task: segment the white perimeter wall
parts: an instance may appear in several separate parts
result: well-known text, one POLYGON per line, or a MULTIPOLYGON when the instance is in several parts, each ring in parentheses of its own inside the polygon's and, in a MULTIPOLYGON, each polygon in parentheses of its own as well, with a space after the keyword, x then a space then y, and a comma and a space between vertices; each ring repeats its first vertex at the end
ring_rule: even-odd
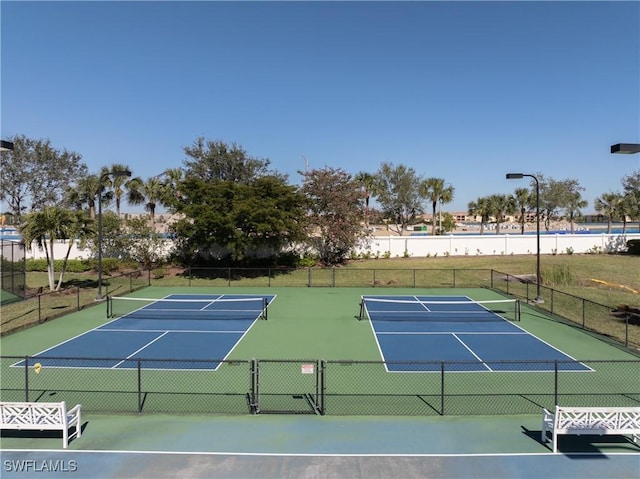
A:
MULTIPOLYGON (((373 256, 410 257, 456 256, 495 255, 520 255, 536 253, 536 235, 493 234, 489 233, 482 235, 409 236, 373 237, 364 245, 357 249, 358 254, 369 254, 373 256)), ((540 235, 541 254, 568 254, 569 250, 573 253, 618 252, 626 251, 626 242, 631 239, 640 239, 640 232, 625 235, 615 234, 546 234, 540 235)), ((86 259, 91 258, 90 250, 78 248, 77 243, 73 242, 70 259, 86 259)), ((59 241, 54 246, 54 259, 64 259, 69 243, 65 241, 59 241)), ((28 259, 46 258, 44 250, 39 250, 35 245, 25 253, 28 259)), ((166 240, 165 253, 169 252, 173 244, 171 240, 166 240)))
MULTIPOLYGON (((381 256, 402 257, 406 255, 413 257, 476 255, 511 255, 536 254, 537 248, 537 238, 535 234, 531 235, 489 234, 480 235, 410 236, 373 237, 368 244, 358 249, 358 253, 368 253, 381 256)), ((617 234, 540 234, 540 250, 542 254, 591 253, 600 252, 619 252, 626 251, 626 242, 631 239, 640 239, 640 233, 623 235, 617 234)))

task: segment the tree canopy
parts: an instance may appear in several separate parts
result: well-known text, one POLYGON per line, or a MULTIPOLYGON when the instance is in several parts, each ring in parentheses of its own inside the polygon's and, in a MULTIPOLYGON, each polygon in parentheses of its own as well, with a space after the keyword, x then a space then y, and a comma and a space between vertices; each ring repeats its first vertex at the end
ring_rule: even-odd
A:
POLYGON ((19 224, 22 215, 28 211, 38 211, 47 206, 58 205, 62 200, 69 186, 82 177, 87 175, 87 167, 81 160, 81 155, 65 149, 61 150, 55 148, 48 139, 30 139, 23 135, 13 137, 14 150, 0 152, 2 163, 0 170, 0 199, 8 202, 10 212, 19 224))
POLYGON ((304 198, 295 187, 286 184, 282 178, 275 176, 257 178, 246 184, 223 180, 204 180, 190 175, 178 184, 178 193, 171 203, 172 210, 184 216, 172 226, 177 238, 178 257, 187 264, 198 265, 209 265, 225 263, 237 264, 250 259, 274 260, 282 249, 304 239, 304 198))
POLYGON ((191 146, 184 147, 183 150, 187 157, 184 161, 186 175, 198 177, 205 181, 214 180, 230 181, 242 183, 249 183, 258 177, 268 174, 269 160, 252 157, 241 147, 234 143, 230 145, 220 140, 205 140, 202 136, 195 140, 191 146))
POLYGON ((321 261, 330 264, 342 263, 347 258, 349 253, 366 234, 364 225, 366 206, 366 196, 362 193, 360 180, 354 178, 344 170, 326 167, 304 173, 304 181, 301 191, 306 196, 308 203, 309 241, 319 253, 321 261))
POLYGON ((424 212, 422 207, 423 199, 420 190, 421 178, 414 169, 402 164, 394 165, 385 161, 376 173, 377 183, 376 196, 384 215, 389 221, 389 228, 400 234, 407 230, 408 225, 412 224, 420 214, 424 212))

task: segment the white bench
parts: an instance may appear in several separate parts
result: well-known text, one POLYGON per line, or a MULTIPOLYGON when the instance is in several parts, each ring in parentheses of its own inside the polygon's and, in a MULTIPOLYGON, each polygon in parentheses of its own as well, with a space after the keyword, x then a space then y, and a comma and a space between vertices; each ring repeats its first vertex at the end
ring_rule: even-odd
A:
POLYGON ((554 413, 550 413, 547 409, 543 409, 541 442, 545 444, 549 440, 547 433, 551 434, 553 453, 557 452, 557 445, 558 435, 631 435, 635 444, 640 437, 640 407, 566 407, 556 406, 554 413))
POLYGON ((45 402, 0 402, 0 413, 1 419, 0 428, 3 430, 61 430, 63 434, 63 447, 67 448, 70 437, 69 430, 71 427, 75 427, 75 433, 70 436, 81 437, 81 416, 80 405, 77 405, 71 409, 67 410, 65 401, 57 403, 45 402))

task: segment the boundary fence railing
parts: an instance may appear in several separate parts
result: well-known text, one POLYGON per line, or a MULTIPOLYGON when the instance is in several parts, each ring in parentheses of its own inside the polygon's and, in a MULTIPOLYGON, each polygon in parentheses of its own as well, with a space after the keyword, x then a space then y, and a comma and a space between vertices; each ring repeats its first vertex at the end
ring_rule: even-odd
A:
MULTIPOLYGON (((105 295, 122 295, 156 284, 165 286, 214 287, 249 286, 254 287, 362 287, 407 288, 489 288, 532 303, 536 295, 536 285, 517 276, 490 269, 423 269, 359 268, 226 268, 186 268, 178 276, 166 277, 164 269, 140 270, 120 275, 105 277, 103 281, 105 295)), ((584 329, 602 335, 619 346, 640 348, 640 326, 632 324, 640 323, 640 319, 631 314, 612 315, 612 307, 540 285, 541 291, 546 301, 533 306, 584 329)), ((84 284, 59 292, 40 294, 27 300, 33 302, 28 309, 22 308, 18 303, 3 305, 0 333, 4 334, 97 304, 95 287, 88 287, 84 284)))
POLYGON ((120 413, 155 413, 369 415, 397 415, 420 416, 536 414, 543 408, 551 409, 557 404, 576 406, 640 406, 640 360, 510 361, 404 362, 299 360, 148 360, 125 358, 56 358, 20 356, 2 356, 0 362, 2 379, 0 398, 4 401, 65 401, 69 404, 80 403, 85 411, 120 413), (478 365, 494 367, 494 371, 478 372, 478 365), (400 364, 405 373, 387 372, 400 364), (575 372, 578 363, 584 371, 575 372))
POLYGON ((559 319, 566 321, 584 330, 599 334, 603 338, 626 347, 640 346, 640 318, 633 312, 622 312, 614 313, 612 306, 603 305, 581 297, 540 285, 540 292, 545 302, 536 302, 537 292, 537 284, 523 280, 516 276, 492 270, 491 288, 523 300, 559 319))

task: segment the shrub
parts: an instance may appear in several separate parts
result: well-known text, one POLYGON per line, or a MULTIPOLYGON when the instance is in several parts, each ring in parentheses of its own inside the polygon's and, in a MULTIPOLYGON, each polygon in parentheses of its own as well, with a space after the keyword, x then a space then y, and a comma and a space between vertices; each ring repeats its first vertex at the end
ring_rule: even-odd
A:
POLYGON ((628 253, 634 255, 640 255, 640 239, 631 239, 633 240, 628 240, 626 244, 627 246, 628 253))

